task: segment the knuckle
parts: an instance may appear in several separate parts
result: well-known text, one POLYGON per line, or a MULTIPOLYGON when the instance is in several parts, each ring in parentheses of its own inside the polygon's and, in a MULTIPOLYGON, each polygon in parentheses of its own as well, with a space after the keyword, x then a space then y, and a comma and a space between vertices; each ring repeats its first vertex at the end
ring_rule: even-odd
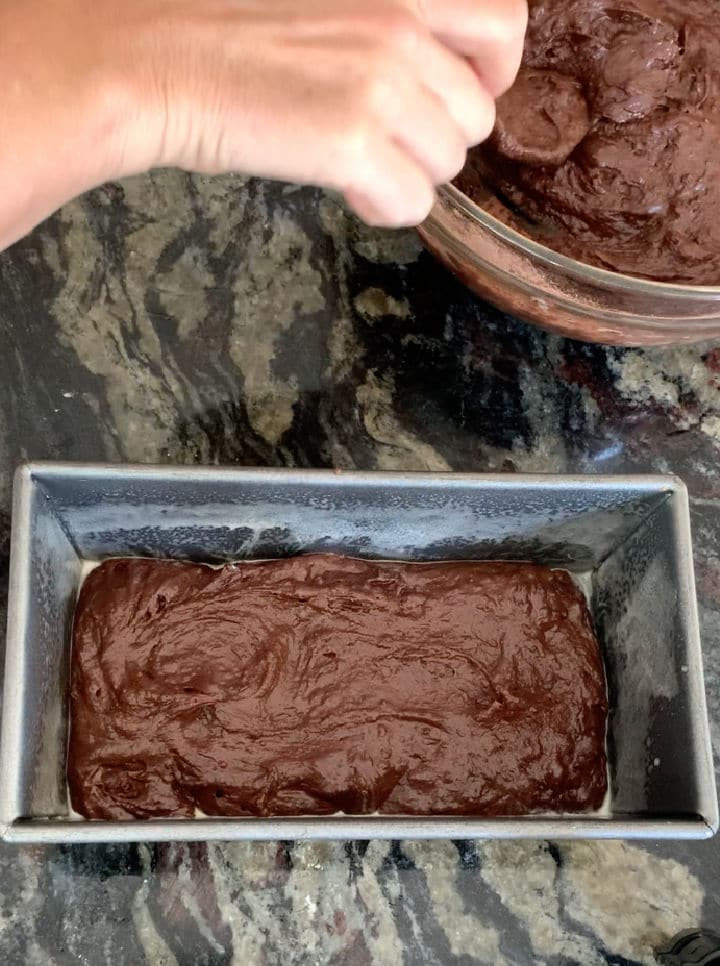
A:
POLYGON ((463 168, 467 159, 467 150, 465 146, 461 145, 452 158, 449 163, 445 178, 446 181, 452 180, 463 168))
POLYGON ((398 227, 392 213, 389 213, 382 209, 374 209, 364 214, 364 219, 370 227, 381 228, 393 228, 398 227))
POLYGON ((358 109, 375 117, 379 114, 386 114, 389 108, 406 94, 409 80, 406 69, 384 50, 376 50, 368 59, 364 73, 355 91, 355 97, 358 103, 358 109))
POLYGON ((378 202, 377 206, 371 217, 375 218, 375 224, 390 228, 402 228, 416 226, 426 219, 433 205, 435 196, 432 187, 428 181, 427 186, 419 187, 415 189, 406 191, 400 197, 395 191, 392 202, 387 196, 384 200, 378 202))
POLYGON ((379 61, 365 79, 363 86, 362 95, 363 108, 373 113, 386 107, 392 102, 393 91, 399 87, 399 78, 393 65, 379 61))
POLYGON ((440 184, 445 183, 451 180, 458 174, 465 164, 467 152, 464 144, 460 143, 452 147, 446 154, 436 172, 435 183, 440 184))
POLYGON ((349 118, 339 130, 335 140, 335 150, 336 164, 342 169, 349 181, 354 181, 363 171, 367 163, 372 137, 371 127, 363 117, 349 118))
POLYGON ((527 27, 528 15, 527 0, 502 0, 502 2, 495 2, 491 11, 484 9, 482 21, 478 20, 474 32, 479 37, 491 38, 494 42, 504 44, 521 43, 527 27))
POLYGON ((397 227, 407 227, 416 226, 426 219, 435 201, 435 189, 431 179, 426 174, 413 179, 412 185, 408 186, 401 196, 394 196, 393 213, 397 227))
POLYGON ((421 24, 417 17, 408 9, 399 5, 392 5, 385 9, 377 25, 380 42, 392 51, 412 49, 416 45, 421 29, 421 24))
POLYGON ((500 8, 500 15, 498 27, 500 36, 508 41, 521 40, 524 36, 527 27, 528 17, 528 9, 527 0, 504 0, 500 8))
POLYGON ((529 17, 529 7, 528 0, 511 0, 514 10, 514 16, 515 28, 524 36, 528 27, 529 17))
POLYGON ((410 205, 409 203, 403 217, 397 227, 411 227, 422 223, 428 216, 433 206, 435 198, 434 191, 419 193, 410 205))
POLYGON ((494 99, 488 98, 486 103, 481 110, 479 110, 473 120, 472 144, 478 144, 486 140, 491 134, 495 126, 496 114, 496 108, 494 99))
POLYGON ((517 31, 522 22, 527 10, 527 0, 502 0, 493 4, 492 19, 498 29, 508 33, 517 31))

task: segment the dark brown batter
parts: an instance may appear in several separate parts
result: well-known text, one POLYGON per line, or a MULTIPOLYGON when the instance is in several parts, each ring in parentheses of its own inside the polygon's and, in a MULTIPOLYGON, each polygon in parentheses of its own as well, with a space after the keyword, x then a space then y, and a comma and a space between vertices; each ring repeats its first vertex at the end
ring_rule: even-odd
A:
POLYGON ((196 808, 210 815, 279 815, 351 813, 518 815, 536 810, 573 812, 600 807, 606 789, 605 732, 607 708, 603 667, 584 599, 568 574, 528 564, 494 563, 376 563, 335 556, 307 556, 286 560, 212 568, 186 563, 137 559, 107 561, 92 572, 83 585, 77 607, 73 640, 69 780, 73 807, 89 819, 193 815, 196 808))
POLYGON ((530 0, 530 18, 522 69, 514 88, 499 100, 496 130, 489 145, 475 149, 457 185, 506 222, 571 257, 618 271, 652 279, 697 284, 720 285, 720 4, 715 0, 530 0), (510 205, 487 198, 487 184, 510 205), (513 218, 513 205, 522 218, 513 218))

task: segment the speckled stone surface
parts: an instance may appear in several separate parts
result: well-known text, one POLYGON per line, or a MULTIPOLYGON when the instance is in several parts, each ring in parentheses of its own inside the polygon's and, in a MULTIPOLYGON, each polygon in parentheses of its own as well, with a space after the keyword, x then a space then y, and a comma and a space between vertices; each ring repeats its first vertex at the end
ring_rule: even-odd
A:
MULTIPOLYGON (((469 295, 423 252, 412 233, 379 233, 362 228, 333 200, 307 189, 165 172, 102 188, 74 203, 0 258, 0 611, 5 606, 11 471, 19 457, 390 469, 555 471, 674 471, 689 483, 709 702, 718 763, 720 752, 720 347, 620 351, 561 341, 513 321, 469 295)), ((0 963, 7 964, 202 966, 434 964, 629 964, 653 962, 652 949, 676 930, 701 923, 720 928, 720 839, 695 844, 555 843, 384 843, 0 848, 0 963)))

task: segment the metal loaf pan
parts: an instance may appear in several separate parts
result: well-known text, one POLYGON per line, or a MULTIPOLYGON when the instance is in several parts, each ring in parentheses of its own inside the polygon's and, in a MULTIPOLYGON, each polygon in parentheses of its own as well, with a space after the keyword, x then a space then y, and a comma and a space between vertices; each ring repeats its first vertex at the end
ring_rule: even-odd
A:
POLYGON ((717 829, 718 815, 702 674, 686 488, 673 477, 554 477, 363 473, 82 465, 38 463, 19 467, 14 491, 8 632, 0 765, 0 833, 9 842, 334 838, 705 838, 717 829), (608 739, 612 793, 611 816, 539 816, 518 818, 314 817, 287 819, 195 819, 109 822, 74 820, 69 813, 65 774, 69 658, 72 615, 84 560, 136 555, 215 561, 275 557, 310 551, 334 551, 375 558, 535 560, 584 575, 607 667, 611 711, 608 739))

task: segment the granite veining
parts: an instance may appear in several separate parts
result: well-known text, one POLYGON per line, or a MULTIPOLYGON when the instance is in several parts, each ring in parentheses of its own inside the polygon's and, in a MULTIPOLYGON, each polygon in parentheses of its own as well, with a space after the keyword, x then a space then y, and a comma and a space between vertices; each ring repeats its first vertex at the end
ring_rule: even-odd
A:
MULTIPOLYGON (((105 186, 72 203, 0 257, 0 618, 6 605, 11 473, 21 457, 223 464, 432 470, 678 473, 690 489, 707 689, 716 760, 720 764, 720 348, 710 345, 648 350, 593 347, 541 333, 480 302, 431 260, 411 232, 380 232, 358 225, 337 200, 320 192, 234 177, 212 179, 167 171, 105 186)), ((551 966, 653 963, 653 949, 677 930, 702 924, 720 929, 720 839, 700 843, 546 842, 383 842, 0 847, 0 962, 13 966, 136 966, 239 966, 545 964, 551 966)))

